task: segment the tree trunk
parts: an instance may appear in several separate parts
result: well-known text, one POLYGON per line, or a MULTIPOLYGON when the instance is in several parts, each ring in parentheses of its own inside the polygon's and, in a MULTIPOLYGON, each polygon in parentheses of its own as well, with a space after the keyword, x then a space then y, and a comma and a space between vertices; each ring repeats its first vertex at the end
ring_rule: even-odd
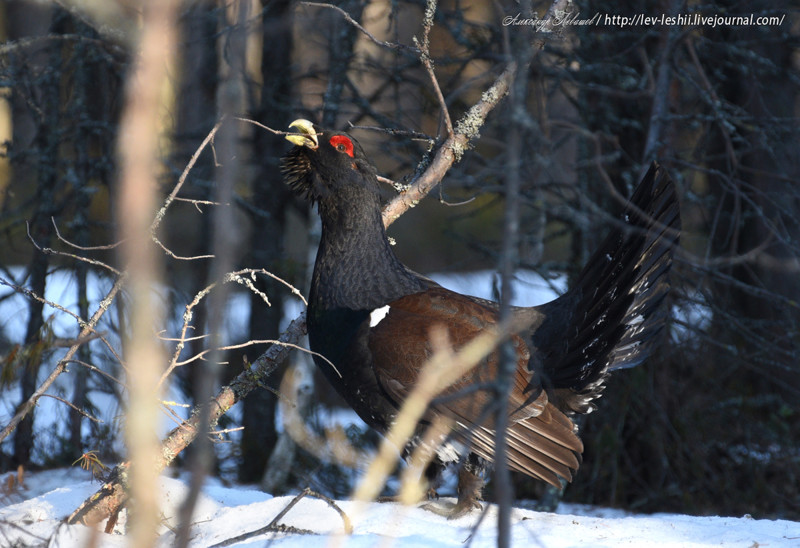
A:
MULTIPOLYGON (((284 237, 287 207, 292 199, 277 166, 281 152, 286 148, 284 138, 256 128, 253 140, 253 158, 259 158, 253 183, 252 232, 247 260, 255 267, 264 268, 284 278, 288 273, 285 262, 284 237)), ((288 1, 267 2, 262 17, 262 58, 261 71, 263 82, 260 92, 261 100, 252 118, 272 128, 286 128, 292 119, 293 97, 291 62, 292 40, 292 3, 288 1)), ((275 426, 275 396, 267 390, 253 391, 243 404, 241 455, 238 478, 242 481, 257 482, 262 478, 270 452, 277 442, 275 426)), ((250 293, 249 339, 254 340, 276 337, 279 332, 283 311, 282 297, 285 293, 285 288, 273 280, 260 277, 257 283, 258 289, 270 297, 270 307, 257 295, 250 293)), ((272 377, 267 382, 277 389, 281 374, 272 377)))
MULTIPOLYGON (((54 129, 59 126, 60 114, 60 97, 62 54, 61 49, 54 44, 47 57, 47 65, 42 71, 39 84, 41 93, 41 114, 37 121, 37 131, 33 146, 37 152, 36 210, 30 226, 30 234, 40 247, 49 247, 53 234, 51 218, 58 213, 60 206, 58 200, 59 192, 63 179, 59 175, 59 133, 54 129)), ((24 343, 31 350, 20 373, 20 405, 24 404, 33 394, 36 388, 39 369, 45 350, 43 303, 36 300, 29 300, 27 325, 24 343)), ((14 437, 14 463, 27 465, 31 458, 34 433, 34 413, 32 410, 19 424, 14 437)), ((34 252, 28 271, 30 277, 29 288, 38 295, 44 296, 48 273, 49 257, 42 253, 34 252)), ((57 8, 53 13, 49 31, 54 34, 62 34, 67 13, 57 8)))

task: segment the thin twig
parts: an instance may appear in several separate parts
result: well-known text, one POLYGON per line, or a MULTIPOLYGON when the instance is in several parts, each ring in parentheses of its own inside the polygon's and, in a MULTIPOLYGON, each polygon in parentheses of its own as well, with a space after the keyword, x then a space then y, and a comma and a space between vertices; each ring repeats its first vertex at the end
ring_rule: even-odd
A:
POLYGON ((248 123, 255 125, 260 128, 279 136, 284 136, 296 134, 294 132, 290 132, 278 130, 269 127, 257 121, 251 119, 240 117, 232 117, 236 120, 248 123))
POLYGON ((222 434, 225 434, 235 432, 243 431, 245 427, 243 426, 239 426, 241 427, 237 427, 211 431, 209 434, 210 435, 221 437, 222 434))
POLYGON ((322 359, 332 367, 341 378, 341 374, 332 362, 323 355, 296 344, 283 342, 279 340, 269 339, 271 340, 252 340, 242 343, 220 347, 213 349, 207 349, 200 352, 186 360, 177 362, 175 366, 182 366, 202 358, 209 353, 217 351, 226 351, 238 349, 258 344, 265 344, 280 345, 306 353, 312 356, 318 357, 322 359))
POLYGON ((466 205, 475 201, 477 197, 473 196, 465 200, 457 202, 449 202, 445 200, 440 196, 439 201, 442 205, 452 207, 456 207, 466 205))
POLYGON ((86 337, 78 339, 71 338, 73 339, 56 338, 49 342, 51 347, 56 347, 63 348, 70 347, 76 344, 84 344, 91 341, 96 340, 102 340, 105 333, 92 333, 86 337))
MULTIPOLYGON (((174 201, 179 201, 183 202, 190 203, 195 206, 198 212, 202 214, 204 211, 200 207, 200 205, 211 205, 215 206, 222 205, 217 202, 212 201, 208 200, 200 200, 180 197, 176 197, 174 201)), ((228 203, 224 205, 229 205, 228 203)))
POLYGON ((185 419, 172 409, 171 406, 164 404, 164 402, 160 402, 161 404, 159 408, 168 418, 174 422, 176 426, 180 426, 185 423, 185 419))
POLYGON ((103 425, 104 421, 93 416, 89 414, 72 403, 65 399, 55 395, 46 393, 41 396, 51 398, 61 402, 65 404, 80 414, 84 417, 94 422, 103 425))
POLYGON ((306 408, 309 403, 307 395, 298 390, 298 382, 296 378, 297 365, 286 370, 280 385, 281 398, 279 402, 279 406, 283 420, 284 433, 295 443, 323 462, 332 462, 340 466, 354 469, 358 467, 359 463, 371 460, 370 455, 351 444, 341 426, 324 426, 323 435, 318 434, 309 427, 304 417, 302 408, 306 408))
POLYGON ((121 387, 127 390, 127 385, 115 377, 91 364, 80 360, 75 359, 73 360, 68 360, 67 363, 69 364, 73 363, 79 365, 88 369, 93 372, 97 373, 105 377, 109 380, 117 384, 121 387))
POLYGON ((393 136, 406 137, 414 141, 420 141, 431 144, 435 142, 435 138, 425 133, 418 131, 407 129, 400 129, 376 126, 356 125, 348 122, 349 129, 372 131, 382 133, 393 136))
POLYGON ((118 241, 112 244, 97 246, 81 246, 68 240, 61 235, 54 217, 51 217, 51 221, 53 225, 57 238, 67 245, 76 249, 83 251, 100 251, 111 250, 119 246, 123 241, 118 241))
POLYGON ((470 548, 474 539, 476 533, 485 519, 488 515, 490 507, 489 505, 484 505, 477 520, 470 528, 470 534, 464 542, 465 543, 464 548, 470 548))
MULTIPOLYGON (((41 252, 48 255, 54 255, 67 257, 76 260, 85 262, 108 270, 117 275, 121 274, 118 270, 101 261, 84 257, 70 253, 56 250, 48 247, 41 247, 34 239, 30 232, 30 225, 26 220, 26 229, 28 237, 34 247, 41 252)), ((61 240, 66 242, 60 235, 56 226, 56 233, 61 240)), ((53 219, 53 223, 55 227, 55 222, 53 219)))
POLYGON ((395 50, 404 51, 408 51, 418 55, 418 50, 412 47, 402 44, 387 42, 378 39, 350 16, 346 11, 339 7, 331 4, 314 2, 302 1, 301 5, 331 9, 338 12, 344 17, 347 22, 355 27, 371 41, 379 46, 395 50))
POLYGON ((486 329, 480 334, 464 345, 456 353, 450 342, 445 329, 432 329, 430 334, 431 342, 434 352, 430 358, 422 367, 413 386, 405 397, 397 417, 381 442, 378 455, 372 462, 354 490, 353 499, 362 503, 375 499, 383 487, 388 476, 396 465, 397 452, 403 448, 412 437, 419 422, 432 400, 441 392, 465 375, 496 349, 499 343, 506 339, 511 329, 510 323, 502 323, 486 329))
MULTIPOLYGON (((14 290, 14 292, 24 295, 32 299, 49 306, 66 314, 75 319, 81 328, 86 328, 88 325, 86 321, 82 319, 79 315, 59 304, 51 301, 40 296, 30 289, 14 284, 0 277, 0 285, 4 285, 14 290)), ((79 336, 76 340, 76 344, 80 345, 87 340, 87 336, 90 334, 101 336, 92 329, 86 336, 79 336)))
POLYGON ((285 280, 268 271, 264 269, 260 269, 253 272, 259 273, 265 275, 282 284, 290 289, 291 293, 297 297, 302 301, 305 306, 308 306, 308 302, 299 289, 298 289, 291 284, 285 280))
MULTIPOLYGON (((121 364, 123 363, 113 346, 105 337, 105 334, 95 331, 94 327, 85 321, 77 314, 57 303, 48 300, 40 296, 33 291, 27 288, 13 284, 0 277, 0 284, 9 286, 16 292, 49 306, 71 316, 77 321, 78 325, 82 330, 80 335, 72 341, 71 347, 77 348, 81 346, 86 342, 98 339, 102 341, 113 355, 118 359, 121 364), (82 335, 85 331, 86 335, 82 335)), ((65 346, 62 339, 50 346, 65 346)))
POLYGON ((398 498, 403 505, 414 505, 424 498, 425 492, 420 481, 427 467, 436 456, 436 450, 448 436, 454 423, 452 418, 441 415, 437 415, 422 435, 420 440, 407 460, 407 466, 402 473, 400 490, 398 498))
MULTIPOLYGON (((21 521, 22 525, 11 520, 0 519, 0 523, 5 526, 18 530, 25 535, 32 537, 34 539, 41 541, 42 545, 47 545, 49 539, 35 534, 30 531, 30 523, 25 521, 21 521)), ((20 539, 14 541, 14 544, 9 544, 12 546, 16 545, 23 546, 30 545, 26 543, 28 539, 24 540, 20 539)), ((3 533, 4 537, 8 533, 3 533)))
MULTIPOLYGON (((167 330, 160 330, 157 334, 160 340, 167 342, 192 342, 200 340, 206 339, 210 336, 207 333, 195 336, 189 337, 169 337, 161 335, 167 330)), ((188 329, 194 329, 194 326, 189 326, 188 329)))
MULTIPOLYGON (((269 524, 259 529, 233 537, 219 543, 213 545, 209 548, 218 548, 227 546, 274 531, 280 531, 278 524, 281 519, 295 506, 305 497, 310 496, 317 498, 326 502, 335 510, 339 513, 344 523, 345 534, 350 534, 352 531, 352 525, 350 519, 342 509, 330 498, 314 491, 309 488, 305 488, 288 503, 273 519, 269 524)), ((302 530, 301 532, 309 534, 315 533, 309 530, 302 530)))
POLYGON ((204 259, 213 259, 215 255, 211 254, 207 255, 191 256, 180 256, 176 254, 168 248, 154 235, 151 235, 151 240, 155 243, 169 256, 177 260, 183 260, 188 261, 204 259))
POLYGON ((209 132, 192 156, 181 174, 175 186, 165 201, 163 205, 156 214, 150 229, 153 235, 164 218, 167 210, 175 199, 182 188, 190 172, 196 163, 199 157, 208 144, 212 142, 215 136, 225 119, 223 116, 209 132))

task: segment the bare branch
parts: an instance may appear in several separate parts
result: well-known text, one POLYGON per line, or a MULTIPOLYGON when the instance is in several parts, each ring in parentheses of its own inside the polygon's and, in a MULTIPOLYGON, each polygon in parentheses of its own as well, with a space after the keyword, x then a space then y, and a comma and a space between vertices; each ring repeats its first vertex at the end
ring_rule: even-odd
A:
MULTIPOLYGON (((306 488, 293 498, 282 511, 277 514, 269 524, 259 529, 249 532, 241 534, 211 546, 210 548, 220 548, 232 545, 248 539, 274 531, 286 532, 284 528, 279 528, 279 521, 301 500, 307 496, 311 496, 327 502, 343 519, 345 535, 352 533, 352 524, 346 513, 342 511, 335 501, 326 496, 311 490, 310 488, 306 488)), ((314 531, 304 531, 299 531, 310 534, 314 531)))
MULTIPOLYGON (((185 198, 180 197, 176 197, 174 201, 179 201, 193 204, 199 213, 205 213, 200 207, 200 205, 222 205, 216 202, 208 200, 201 200, 185 198)), ((224 205, 229 205, 228 203, 224 205)))
POLYGON ((213 140, 220 127, 224 121, 224 117, 217 122, 204 139, 190 159, 178 180, 177 183, 157 213, 151 225, 150 230, 153 235, 164 217, 168 208, 176 198, 183 186, 189 174, 203 151, 213 140))
POLYGON ((158 245, 167 255, 177 260, 182 260, 189 261, 203 259, 213 259, 214 255, 185 256, 180 256, 176 254, 168 248, 154 235, 151 236, 152 241, 158 245))
POLYGON ((509 324, 502 324, 485 330, 479 335, 461 347, 458 352, 454 352, 445 330, 441 329, 432 329, 430 335, 434 353, 422 368, 417 381, 403 402, 397 417, 381 443, 378 456, 373 460, 353 493, 353 500, 364 502, 374 500, 380 492, 388 476, 395 467, 397 454, 406 444, 413 434, 418 423, 433 398, 468 372, 495 349, 506 338, 509 331, 509 324))
POLYGON ((80 414, 84 417, 94 422, 99 424, 103 424, 105 422, 89 414, 83 410, 79 408, 72 403, 65 399, 54 395, 45 393, 41 396, 51 398, 61 402, 65 404, 80 414))
POLYGON ((234 350, 244 348, 258 344, 282 345, 308 354, 312 356, 318 357, 326 361, 341 378, 341 374, 332 362, 323 355, 296 344, 283 342, 279 340, 251 340, 246 342, 232 345, 223 346, 216 348, 207 349, 200 352, 186 360, 178 362, 175 365, 179 367, 203 358, 208 354, 213 352, 234 350))
POLYGON ((395 50, 408 51, 417 54, 420 52, 416 49, 406 45, 387 42, 378 39, 374 36, 350 16, 346 11, 339 7, 331 4, 325 3, 312 2, 302 1, 301 5, 331 9, 340 13, 344 17, 347 22, 355 27, 371 41, 379 46, 395 50))
MULTIPOLYGON (((40 296, 30 289, 14 284, 0 277, 0 285, 4 285, 12 289, 16 292, 42 303, 73 317, 81 328, 85 329, 88 325, 79 315, 57 303, 48 300, 40 296)), ((77 346, 86 341, 89 334, 96 334, 92 328, 86 336, 79 336, 76 342, 77 346)))
POLYGON ((385 127, 361 125, 355 125, 348 122, 349 128, 363 130, 379 132, 394 136, 408 137, 410 139, 432 144, 435 144, 435 138, 425 133, 409 129, 398 129, 389 127, 385 127))
POLYGON ((85 362, 80 360, 70 360, 66 363, 73 363, 79 365, 88 369, 93 372, 97 373, 111 381, 117 384, 121 387, 127 389, 127 385, 115 377, 91 364, 85 362))
POLYGON ((433 68, 433 61, 430 55, 430 44, 429 35, 434 23, 434 17, 436 9, 436 0, 427 0, 425 12, 423 19, 423 36, 420 42, 414 36, 414 41, 420 51, 420 59, 430 78, 437 98, 439 102, 448 137, 453 137, 454 131, 448 108, 433 68))
POLYGON ((66 347, 70 347, 76 344, 84 344, 91 341, 99 339, 103 341, 104 333, 92 333, 86 337, 78 339, 69 339, 57 338, 53 339, 50 343, 52 347, 57 347, 61 348, 66 347))
MULTIPOLYGON (((331 462, 350 468, 356 468, 360 462, 365 462, 368 456, 365 452, 353 446, 349 441, 346 434, 340 426, 326 427, 322 436, 313 431, 306 423, 303 411, 308 407, 310 394, 303 391, 302 371, 303 363, 299 362, 287 368, 280 385, 281 398, 279 403, 284 429, 282 436, 288 436, 288 440, 279 439, 278 443, 283 445, 286 451, 289 442, 298 445, 323 462, 331 462)), ((277 480, 275 475, 277 471, 270 469, 262 481, 262 486, 274 485, 277 480)), ((282 460, 276 455, 270 458, 270 464, 277 464, 274 460, 282 460)))
MULTIPOLYGON (((103 262, 96 260, 65 252, 55 250, 48 247, 41 247, 34 239, 30 232, 30 225, 26 220, 26 227, 28 238, 36 249, 44 254, 51 255, 63 256, 104 268, 117 275, 121 274, 118 270, 103 262)), ((58 236, 62 241, 66 241, 58 234, 57 226, 55 229, 58 236)), ((55 225, 55 221, 53 221, 54 227, 55 225)))
POLYGON ((118 246, 123 242, 119 241, 112 244, 97 246, 81 246, 69 241, 62 236, 58 228, 55 218, 51 217, 51 221, 55 230, 57 238, 64 243, 69 246, 83 251, 94 251, 98 250, 102 251, 107 250, 112 250, 118 246))
POLYGON ((252 124, 258 127, 276 135, 281 136, 294 135, 295 133, 286 131, 276 130, 265 125, 257 121, 251 119, 240 117, 232 117, 236 120, 252 124))
POLYGON ((480 129, 484 123, 487 116, 507 93, 516 72, 516 64, 511 63, 488 90, 484 93, 480 101, 469 110, 457 123, 454 134, 446 139, 427 169, 405 192, 397 196, 388 204, 384 208, 382 213, 384 225, 388 227, 392 223, 410 208, 416 206, 441 180, 452 165, 459 160, 468 147, 471 140, 477 137, 480 129))
POLYGON ((291 293, 297 297, 302 301, 304 305, 308 306, 308 302, 299 289, 298 289, 283 279, 268 271, 263 269, 253 271, 253 272, 263 274, 284 285, 289 289, 290 289, 291 293))

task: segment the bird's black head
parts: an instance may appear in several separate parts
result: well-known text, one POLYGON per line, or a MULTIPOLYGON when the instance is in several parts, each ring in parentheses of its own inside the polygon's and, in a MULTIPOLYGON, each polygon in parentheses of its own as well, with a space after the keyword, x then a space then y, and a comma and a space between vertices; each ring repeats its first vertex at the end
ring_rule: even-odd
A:
POLYGON ((375 168, 369 161, 359 143, 346 133, 317 128, 308 120, 299 119, 291 123, 289 127, 298 129, 297 134, 289 134, 286 138, 296 146, 282 158, 282 170, 286 182, 294 192, 309 201, 318 203, 336 195, 356 196, 362 193, 378 197, 378 187, 375 168))

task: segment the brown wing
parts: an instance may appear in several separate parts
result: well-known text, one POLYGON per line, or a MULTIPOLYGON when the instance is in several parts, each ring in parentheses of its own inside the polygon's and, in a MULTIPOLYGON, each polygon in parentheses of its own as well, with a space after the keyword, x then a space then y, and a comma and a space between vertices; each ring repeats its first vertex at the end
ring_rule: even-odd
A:
MULTIPOLYGON (((428 339, 434 325, 444 326, 455 349, 460 348, 498 320, 496 311, 470 298, 438 287, 423 292, 407 296, 390 303, 388 312, 370 330, 369 345, 377 378, 389 395, 398 402, 403 401, 417 381, 422 367, 434 352, 428 339)), ((583 447, 570 420, 549 402, 546 392, 533 382, 528 367, 530 356, 527 344, 515 334, 511 339, 517 356, 517 365, 507 406, 510 422, 508 430, 509 468, 559 486, 558 476, 571 480, 574 471, 578 468, 583 447)), ((496 351, 475 368, 441 393, 428 411, 427 420, 436 414, 444 414, 456 421, 455 435, 479 456, 492 461, 494 456, 494 417, 496 410, 493 386, 498 370, 498 355, 496 351)))

